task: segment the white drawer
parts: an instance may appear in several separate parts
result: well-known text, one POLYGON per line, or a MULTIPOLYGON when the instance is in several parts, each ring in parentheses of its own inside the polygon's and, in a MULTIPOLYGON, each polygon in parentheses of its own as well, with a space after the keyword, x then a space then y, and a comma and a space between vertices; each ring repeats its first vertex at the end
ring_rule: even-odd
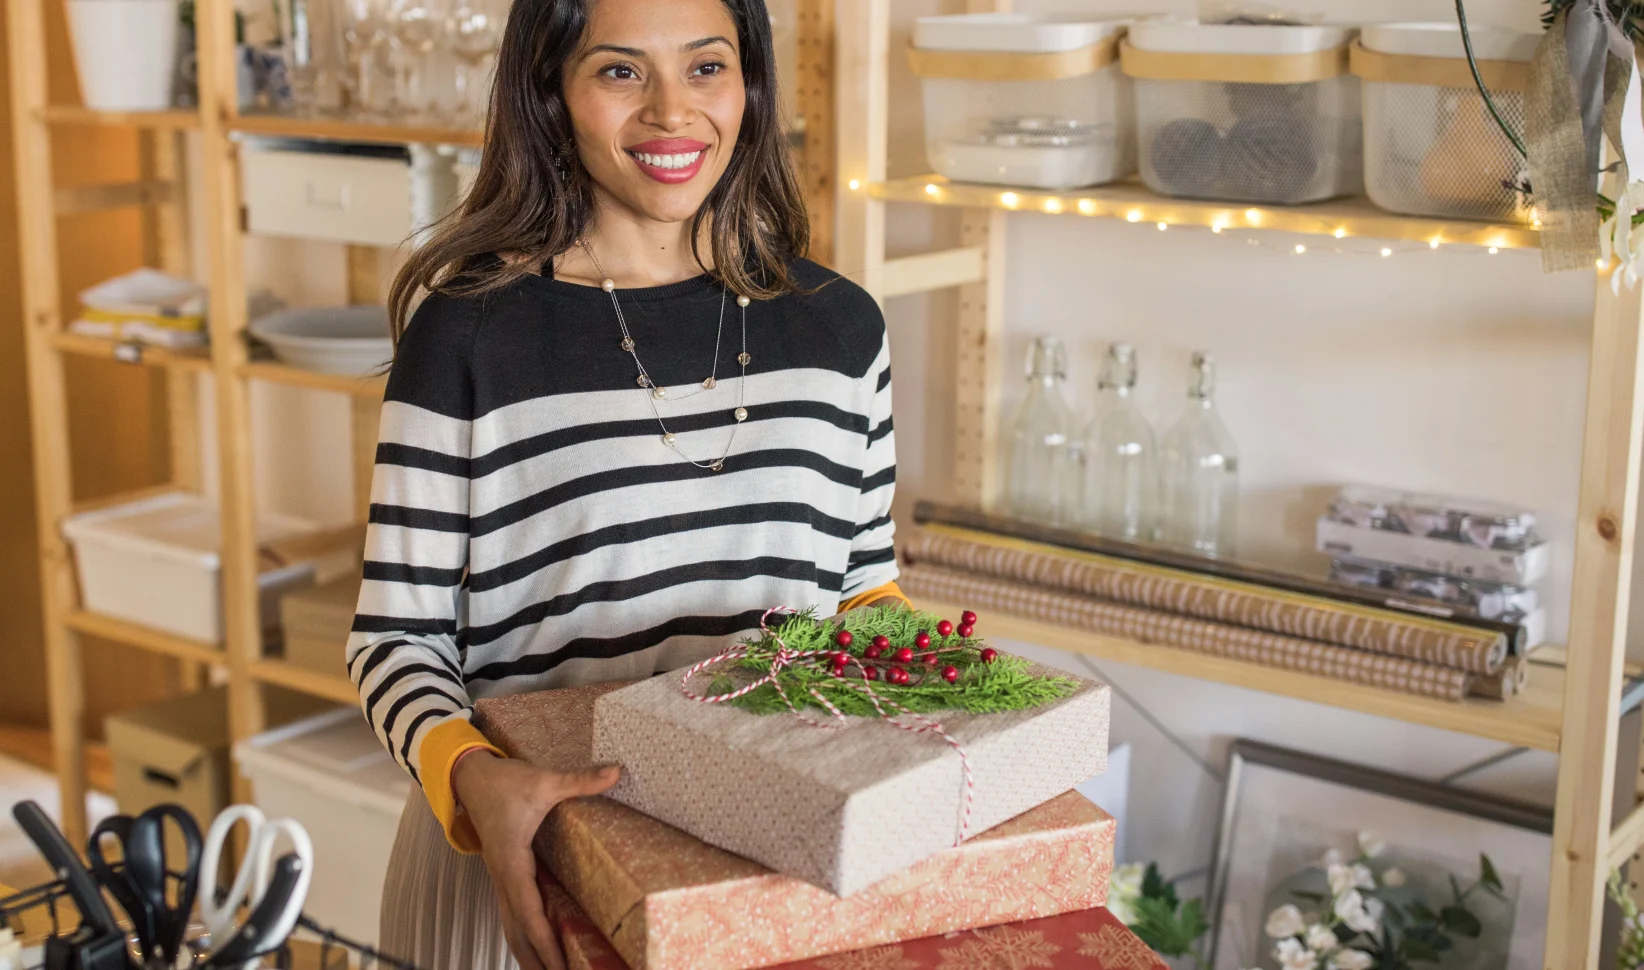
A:
POLYGON ((242 155, 243 196, 247 207, 247 228, 252 233, 329 240, 367 245, 396 246, 405 241, 411 232, 410 169, 406 162, 397 159, 279 150, 245 150, 242 155))

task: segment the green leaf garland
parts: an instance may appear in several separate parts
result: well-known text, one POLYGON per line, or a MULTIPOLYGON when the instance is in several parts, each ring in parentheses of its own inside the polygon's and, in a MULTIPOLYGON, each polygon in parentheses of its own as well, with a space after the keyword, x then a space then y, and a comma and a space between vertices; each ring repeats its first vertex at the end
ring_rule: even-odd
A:
MULTIPOLYGON (((781 640, 790 651, 846 653, 855 659, 836 677, 828 655, 807 656, 778 670, 775 678, 795 707, 827 710, 812 693, 813 689, 846 716, 880 716, 863 690, 863 665, 877 669, 880 679, 868 683, 876 695, 920 714, 949 709, 972 713, 995 713, 1033 708, 1072 695, 1078 683, 1070 677, 1036 675, 1027 659, 1000 653, 989 663, 981 658, 986 644, 976 636, 938 635, 939 616, 893 604, 853 610, 836 619, 818 620, 813 609, 770 620, 769 633, 742 641, 749 655, 735 662, 732 668, 758 675, 769 674, 781 640), (885 636, 891 645, 882 657, 869 660, 865 655, 875 636, 885 636), (907 670, 912 679, 906 686, 887 683, 884 674, 894 666, 907 670), (915 651, 913 662, 897 663, 890 658, 903 646, 915 651), (949 684, 940 674, 945 665, 958 670, 956 681, 949 684), (914 641, 922 631, 930 636, 930 648, 920 649, 914 641), (852 635, 850 646, 840 646, 835 639, 842 629, 852 635), (933 667, 922 660, 933 651, 939 660, 933 667)), ((773 684, 766 684, 728 703, 758 715, 784 713, 790 710, 773 684)), ((706 692, 711 696, 733 692, 750 679, 723 670, 710 683, 706 692)), ((900 713, 894 705, 886 704, 888 714, 900 713)))

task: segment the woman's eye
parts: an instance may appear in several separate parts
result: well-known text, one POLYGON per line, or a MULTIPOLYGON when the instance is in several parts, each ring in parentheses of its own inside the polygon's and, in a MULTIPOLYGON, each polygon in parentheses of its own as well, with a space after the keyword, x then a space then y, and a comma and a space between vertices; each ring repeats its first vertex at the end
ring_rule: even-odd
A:
POLYGON ((725 68, 724 64, 720 62, 709 62, 703 64, 698 67, 695 73, 704 76, 712 76, 722 72, 725 68))
POLYGON ((630 80, 638 77, 638 71, 630 65, 622 64, 615 64, 604 69, 600 72, 604 76, 619 80, 630 80))

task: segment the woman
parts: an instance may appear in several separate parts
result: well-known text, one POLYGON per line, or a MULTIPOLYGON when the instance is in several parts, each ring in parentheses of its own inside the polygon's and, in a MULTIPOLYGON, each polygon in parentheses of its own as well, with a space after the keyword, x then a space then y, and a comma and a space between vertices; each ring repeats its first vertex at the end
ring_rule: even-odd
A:
POLYGON ((617 769, 561 776, 504 758, 470 723, 471 699, 589 682, 640 678, 709 656, 754 630, 768 606, 814 606, 821 612, 898 598, 890 512, 894 473, 890 380, 883 318, 865 292, 804 259, 808 226, 779 123, 768 16, 762 0, 516 0, 503 36, 480 174, 460 213, 407 262, 390 297, 398 345, 384 405, 362 590, 346 660, 371 725, 421 787, 406 806, 383 899, 383 948, 429 969, 562 965, 535 886, 530 837, 557 801, 607 789, 617 769))

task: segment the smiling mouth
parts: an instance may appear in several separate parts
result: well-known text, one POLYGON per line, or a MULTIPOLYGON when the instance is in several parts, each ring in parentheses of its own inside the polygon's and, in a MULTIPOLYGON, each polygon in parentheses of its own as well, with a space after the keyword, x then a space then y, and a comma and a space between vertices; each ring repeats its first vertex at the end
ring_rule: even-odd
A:
MULTIPOLYGON (((652 152, 629 149, 625 150, 642 172, 654 180, 666 184, 680 184, 690 181, 704 165, 707 145, 690 150, 667 152, 652 152)), ((655 147, 675 147, 659 145, 655 147)))

